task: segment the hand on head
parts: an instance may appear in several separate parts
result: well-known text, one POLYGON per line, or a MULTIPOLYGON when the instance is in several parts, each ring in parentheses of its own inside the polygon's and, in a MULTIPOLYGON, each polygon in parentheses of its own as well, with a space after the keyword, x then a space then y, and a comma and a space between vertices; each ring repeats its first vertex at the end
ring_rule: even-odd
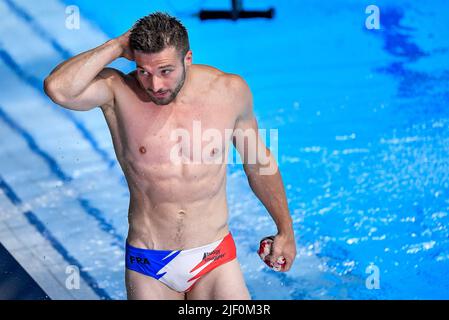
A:
POLYGON ((121 57, 123 57, 131 61, 134 61, 134 55, 132 50, 130 47, 129 39, 131 32, 131 30, 128 30, 127 32, 116 38, 116 39, 120 45, 123 51, 122 52, 121 57))

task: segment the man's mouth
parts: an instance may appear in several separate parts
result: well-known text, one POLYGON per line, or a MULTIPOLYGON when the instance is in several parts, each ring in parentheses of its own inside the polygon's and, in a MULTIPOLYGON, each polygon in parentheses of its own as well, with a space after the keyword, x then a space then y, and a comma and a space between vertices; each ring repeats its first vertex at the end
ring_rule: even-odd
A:
POLYGON ((168 91, 156 92, 152 92, 153 95, 158 98, 162 98, 166 96, 167 95, 169 91, 167 90, 168 91))

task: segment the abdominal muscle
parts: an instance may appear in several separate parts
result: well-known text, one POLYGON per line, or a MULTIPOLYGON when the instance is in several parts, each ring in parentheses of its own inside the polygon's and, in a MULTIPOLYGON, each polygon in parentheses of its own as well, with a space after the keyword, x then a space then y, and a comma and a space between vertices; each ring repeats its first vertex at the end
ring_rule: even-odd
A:
POLYGON ((228 215, 226 196, 226 164, 171 164, 146 165, 144 169, 135 166, 126 166, 125 174, 127 178, 130 191, 129 220, 129 231, 127 241, 132 246, 157 250, 175 250, 188 249, 208 244, 223 238, 229 232, 227 223, 228 215))

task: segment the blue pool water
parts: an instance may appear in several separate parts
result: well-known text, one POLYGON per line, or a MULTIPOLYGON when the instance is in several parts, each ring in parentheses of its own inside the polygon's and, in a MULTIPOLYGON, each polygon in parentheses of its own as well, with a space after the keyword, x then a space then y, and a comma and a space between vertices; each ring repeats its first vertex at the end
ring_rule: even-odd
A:
MULTIPOLYGON (((449 299, 449 278, 445 275, 449 269, 449 181, 449 5, 443 0, 429 3, 410 1, 379 1, 375 3, 380 9, 380 30, 368 30, 365 26, 366 4, 355 0, 335 1, 245 1, 247 8, 277 8, 274 20, 209 21, 201 22, 191 14, 202 8, 221 8, 229 6, 227 1, 147 1, 101 1, 73 0, 64 3, 79 5, 82 18, 101 30, 109 37, 115 37, 126 31, 140 17, 155 10, 163 10, 178 16, 189 30, 194 62, 208 64, 245 77, 253 92, 259 128, 278 129, 278 159, 294 224, 298 248, 298 257, 290 273, 274 273, 263 266, 255 253, 259 239, 276 231, 270 217, 248 186, 240 165, 229 165, 228 198, 230 210, 230 226, 236 239, 239 259, 253 299, 449 299), (380 289, 369 289, 366 285, 369 265, 377 266, 380 276, 380 289)), ((54 170, 23 188, 24 197, 32 191, 32 183, 47 184, 54 188, 55 180, 61 179, 60 192, 28 200, 38 217, 54 235, 55 239, 84 269, 103 290, 98 294, 114 299, 124 299, 122 251, 120 243, 126 237, 128 192, 116 163, 106 125, 100 121, 90 123, 88 114, 74 116, 80 126, 86 124, 94 133, 89 144, 90 133, 68 145, 54 147, 54 170), (84 214, 64 212, 65 219, 52 220, 59 208, 69 208, 79 203, 92 219, 92 227, 82 227, 84 214), (102 161, 85 158, 95 147, 102 161), (100 231, 94 235, 84 230, 98 227, 100 231), (65 168, 72 179, 57 173, 65 168), (116 263, 111 268, 111 255, 116 263)), ((27 172, 33 168, 12 164, 1 168, 9 168, 10 181, 26 180, 27 172)), ((24 80, 28 71, 26 61, 15 69, 24 80)), ((37 79, 45 74, 46 68, 37 66, 40 71, 32 71, 37 79)), ((65 128, 55 126, 50 133, 64 134, 65 128)), ((125 71, 131 70, 132 64, 121 62, 120 67, 125 71)), ((12 122, 4 114, 0 127, 12 122)), ((16 147, 8 147, 8 153, 20 153, 16 147)), ((42 59, 42 65, 52 65, 42 59)))

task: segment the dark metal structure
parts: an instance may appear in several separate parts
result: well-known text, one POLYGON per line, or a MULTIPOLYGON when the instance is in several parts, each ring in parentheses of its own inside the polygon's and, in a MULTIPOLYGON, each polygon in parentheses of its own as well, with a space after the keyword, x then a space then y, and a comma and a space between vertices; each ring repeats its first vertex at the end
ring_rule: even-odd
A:
POLYGON ((243 9, 243 0, 232 0, 232 9, 227 11, 225 10, 202 10, 198 13, 201 20, 217 19, 226 19, 235 20, 243 18, 265 18, 269 19, 273 18, 274 14, 274 8, 270 8, 264 11, 248 11, 243 9))

